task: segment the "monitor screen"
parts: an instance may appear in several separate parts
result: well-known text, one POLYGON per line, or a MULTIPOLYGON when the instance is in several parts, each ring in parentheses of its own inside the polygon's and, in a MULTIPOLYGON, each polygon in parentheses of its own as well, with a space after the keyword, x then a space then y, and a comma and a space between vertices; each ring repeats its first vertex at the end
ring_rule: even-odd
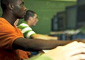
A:
POLYGON ((61 11, 62 12, 59 12, 53 17, 52 22, 52 31, 60 31, 65 30, 66 25, 64 24, 66 24, 65 21, 66 23, 65 19, 66 21, 65 16, 65 12, 61 11))
POLYGON ((58 29, 58 22, 57 15, 54 15, 52 19, 51 25, 52 23, 51 27, 51 31, 57 31, 58 29))
POLYGON ((77 5, 81 5, 85 4, 85 0, 77 0, 77 5))
POLYGON ((66 28, 69 29, 76 29, 76 25, 77 21, 76 23, 77 18, 76 20, 77 16, 77 7, 75 6, 69 6, 71 7, 66 7, 66 28))
POLYGON ((65 30, 66 28, 66 18, 65 13, 66 12, 62 11, 57 13, 58 23, 58 30, 61 31, 65 30))
POLYGON ((84 26, 85 26, 85 5, 82 5, 78 6, 77 19, 77 27, 80 28, 84 26))

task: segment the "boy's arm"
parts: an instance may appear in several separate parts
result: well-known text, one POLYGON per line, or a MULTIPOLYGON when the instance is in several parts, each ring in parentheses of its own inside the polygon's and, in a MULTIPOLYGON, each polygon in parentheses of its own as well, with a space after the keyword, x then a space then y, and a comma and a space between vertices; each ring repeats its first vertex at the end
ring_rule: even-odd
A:
POLYGON ((48 36, 49 35, 38 34, 34 34, 31 36, 35 39, 39 39, 48 40, 58 40, 58 37, 48 36))
POLYGON ((26 51, 31 50, 31 51, 34 50, 42 50, 47 49, 45 50, 52 49, 58 46, 62 46, 67 44, 73 41, 66 41, 52 40, 42 40, 32 39, 28 39, 30 40, 20 37, 22 38, 17 38, 13 43, 12 47, 14 48, 12 49, 17 49, 28 50, 26 51))

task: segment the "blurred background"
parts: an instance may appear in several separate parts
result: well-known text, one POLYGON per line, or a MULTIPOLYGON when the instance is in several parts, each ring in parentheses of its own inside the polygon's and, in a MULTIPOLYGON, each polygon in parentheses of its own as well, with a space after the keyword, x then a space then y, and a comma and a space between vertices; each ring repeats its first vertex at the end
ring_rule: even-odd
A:
MULTIPOLYGON (((79 34, 79 33, 81 34, 76 37, 80 36, 78 37, 83 36, 84 38, 85 34, 84 36, 85 32, 85 0, 24 0, 25 4, 25 5, 27 8, 28 9, 35 11, 37 13, 39 21, 36 27, 32 27, 35 32, 41 34, 55 35, 58 34, 56 35, 61 34, 65 34, 65 33, 70 34, 79 34), (61 32, 63 33, 58 33, 61 32)), ((0 17, 2 12, 1 9, 0 7, 0 9, 0 17)), ((19 21, 19 25, 23 20, 23 19, 19 21)), ((64 35, 64 39, 66 36, 64 35)))

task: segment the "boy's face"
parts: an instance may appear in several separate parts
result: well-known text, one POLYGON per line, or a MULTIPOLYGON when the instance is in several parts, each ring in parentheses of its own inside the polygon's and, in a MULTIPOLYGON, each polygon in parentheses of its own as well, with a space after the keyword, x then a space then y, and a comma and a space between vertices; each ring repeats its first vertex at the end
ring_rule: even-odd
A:
POLYGON ((37 14, 34 14, 33 21, 32 22, 33 26, 37 26, 36 25, 38 21, 37 14))
POLYGON ((36 25, 38 21, 37 14, 34 14, 33 18, 32 16, 30 20, 31 20, 31 26, 36 26, 36 25))
POLYGON ((25 8, 23 0, 15 0, 17 1, 13 4, 14 6, 13 13, 16 17, 16 18, 20 19, 23 18, 26 12, 26 6, 25 8))

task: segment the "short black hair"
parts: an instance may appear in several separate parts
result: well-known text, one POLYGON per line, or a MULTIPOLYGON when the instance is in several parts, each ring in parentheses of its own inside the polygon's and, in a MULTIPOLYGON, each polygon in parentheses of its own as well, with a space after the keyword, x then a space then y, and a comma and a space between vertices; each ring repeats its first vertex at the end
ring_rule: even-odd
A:
POLYGON ((17 0, 1 0, 1 7, 3 11, 7 9, 7 6, 10 4, 8 3, 13 3, 17 0))
POLYGON ((24 19, 26 22, 29 18, 30 17, 34 17, 34 14, 37 14, 35 12, 31 10, 27 10, 25 16, 24 15, 24 19))

